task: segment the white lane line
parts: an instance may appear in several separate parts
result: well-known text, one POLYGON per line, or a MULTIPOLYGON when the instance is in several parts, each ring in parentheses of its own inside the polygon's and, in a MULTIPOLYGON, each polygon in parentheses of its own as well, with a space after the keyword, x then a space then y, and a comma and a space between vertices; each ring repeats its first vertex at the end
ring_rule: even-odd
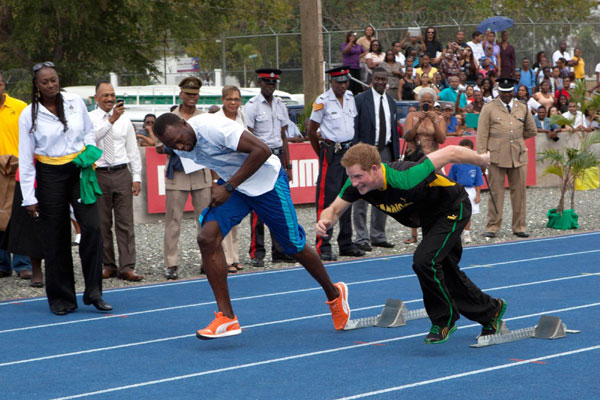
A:
POLYGON ((590 351, 600 350, 600 345, 596 345, 588 347, 581 348, 565 352, 551 354, 526 360, 513 362, 506 364, 502 364, 491 367, 450 375, 428 380, 421 381, 403 385, 359 394, 340 398, 337 400, 350 400, 363 398, 397 391, 446 381, 465 377, 479 374, 486 373, 536 362, 573 355, 590 351))
MULTIPOLYGON (((99 317, 54 323, 37 325, 0 330, 0 334, 51 327, 103 320, 113 318, 119 318, 158 312, 169 311, 216 304, 215 300, 207 302, 197 303, 192 304, 153 309, 129 313, 113 314, 99 317)), ((584 274, 570 276, 545 280, 536 281, 483 289, 484 292, 521 287, 580 278, 586 278, 596 276, 600 276, 600 273, 588 273, 584 274)), ((303 289, 241 297, 232 299, 232 302, 264 298, 269 297, 307 292, 321 290, 320 286, 303 289)), ((416 278, 415 274, 404 275, 393 277, 347 283, 348 286, 358 285, 376 282, 399 279, 410 278, 416 278)), ((462 268, 463 270, 468 269, 481 268, 481 266, 470 267, 462 268)))
MULTIPOLYGON (((498 247, 519 245, 550 241, 570 239, 569 238, 599 235, 600 231, 593 232, 545 238, 534 239, 503 243, 477 245, 463 248, 463 252, 475 250, 485 247, 498 247)), ((108 289, 103 292, 107 293, 112 293, 150 289, 168 287, 176 285, 184 285, 196 283, 207 283, 206 277, 175 282, 169 282, 140 286, 128 287, 124 288, 108 289)), ((412 252, 407 254, 393 255, 386 256, 365 258, 348 261, 342 261, 325 264, 326 267, 349 265, 360 263, 374 262, 384 260, 390 260, 409 257, 412 257, 412 252)), ((273 270, 257 272, 245 273, 237 275, 230 275, 227 279, 239 279, 258 276, 299 271, 304 271, 304 267, 293 267, 277 270, 273 270)), ((4 301, 0 302, 0 306, 39 301, 46 301, 46 297, 38 297, 40 298, 19 299, 4 301)), ((482 267, 493 265, 491 264, 477 266, 482 267)), ((82 293, 78 293, 77 296, 82 296, 82 293)))
MULTIPOLYGON (((116 387, 90 392, 83 393, 52 399, 55 400, 63 400, 94 396, 102 394, 120 391, 158 384, 176 381, 225 372, 230 371, 236 371, 242 369, 299 359, 355 349, 377 344, 389 343, 423 336, 429 332, 419 333, 374 341, 335 348, 294 355, 244 364, 193 373, 189 374, 154 380, 116 387)), ((595 303, 566 308, 554 310, 550 310, 525 316, 514 317, 510 319, 521 319, 544 314, 565 312, 585 308, 600 306, 600 303, 595 303)), ((481 325, 475 323, 458 327, 458 329, 465 329, 481 325)), ((600 345, 592 348, 585 348, 591 350, 600 347, 600 345)))
POLYGON ((490 267, 500 265, 507 265, 524 262, 537 261, 556 258, 587 254, 600 252, 600 248, 599 250, 593 250, 577 252, 567 253, 532 258, 524 259, 509 261, 505 261, 496 263, 482 264, 475 265, 473 266, 486 267, 490 267))

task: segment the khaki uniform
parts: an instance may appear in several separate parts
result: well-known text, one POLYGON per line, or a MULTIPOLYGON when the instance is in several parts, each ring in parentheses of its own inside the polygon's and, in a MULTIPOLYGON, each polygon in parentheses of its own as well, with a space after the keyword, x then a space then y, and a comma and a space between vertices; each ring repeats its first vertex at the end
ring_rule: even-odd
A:
POLYGON ((484 106, 479 117, 477 132, 477 151, 481 153, 490 152, 490 160, 491 164, 488 171, 490 191, 494 198, 498 209, 497 214, 490 197, 488 208, 486 231, 496 233, 501 227, 504 198, 504 189, 505 175, 508 179, 513 216, 512 221, 512 233, 525 232, 526 228, 526 196, 527 150, 524 139, 536 136, 537 131, 532 114, 527 110, 527 106, 519 101, 513 100, 510 114, 501 99, 497 98, 490 103, 484 106))
MULTIPOLYGON (((205 168, 187 175, 184 171, 174 171, 173 179, 169 179, 165 178, 166 200, 164 244, 164 262, 166 267, 178 266, 178 243, 180 232, 181 220, 183 215, 185 203, 191 193, 196 223, 200 214, 210 203, 212 180, 211 174, 209 168, 205 168)), ((172 112, 180 117, 179 107, 172 112)), ((203 112, 197 109, 194 116, 201 114, 203 112)), ((197 227, 199 233, 200 229, 199 223, 197 227)))

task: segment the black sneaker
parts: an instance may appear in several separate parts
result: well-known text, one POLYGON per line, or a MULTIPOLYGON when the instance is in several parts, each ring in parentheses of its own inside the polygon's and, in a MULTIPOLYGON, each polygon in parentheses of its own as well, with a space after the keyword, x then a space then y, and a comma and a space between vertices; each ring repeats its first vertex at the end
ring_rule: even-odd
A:
POLYGON ((263 258, 261 258, 255 257, 257 258, 252 258, 251 262, 251 266, 254 267, 258 268, 262 268, 265 266, 263 258))
POLYGON ((279 255, 277 256, 273 255, 272 258, 272 262, 275 263, 295 263, 296 261, 293 257, 289 256, 284 254, 285 255, 279 255))
POLYGON ((363 251, 368 252, 372 251, 372 248, 370 244, 366 242, 362 243, 357 243, 355 244, 356 248, 357 248, 363 251))
POLYGON ((432 325, 429 333, 424 340, 425 344, 437 344, 444 343, 449 337, 452 333, 456 331, 457 328, 453 324, 451 327, 445 326, 444 328, 440 328, 440 326, 436 325, 432 325))
POLYGON ((322 261, 335 261, 337 260, 337 256, 335 253, 331 252, 323 252, 319 254, 319 258, 320 257, 322 261))
POLYGON ((496 300, 500 303, 494 315, 493 319, 483 326, 480 335, 481 336, 491 335, 498 334, 500 329, 502 317, 504 315, 507 305, 506 301, 500 298, 496 300))
POLYGON ((355 247, 352 247, 344 250, 340 250, 340 255, 344 256, 355 257, 361 257, 365 255, 365 251, 355 247))

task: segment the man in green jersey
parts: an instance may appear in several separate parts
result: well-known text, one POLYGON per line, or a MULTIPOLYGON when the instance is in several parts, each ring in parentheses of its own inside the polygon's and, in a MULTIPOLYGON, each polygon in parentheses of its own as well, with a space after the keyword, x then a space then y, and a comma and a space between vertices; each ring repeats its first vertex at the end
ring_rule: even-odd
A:
POLYGON ((462 254, 461 234, 471 216, 471 206, 467 194, 461 185, 435 171, 449 163, 467 163, 485 167, 489 165, 489 153, 479 154, 465 147, 449 146, 431 153, 418 163, 403 161, 382 163, 376 147, 365 144, 357 144, 348 150, 341 161, 349 177, 336 200, 322 212, 315 233, 322 235, 337 222, 338 218, 355 200, 364 199, 407 227, 422 227, 423 239, 413 255, 413 268, 420 282, 425 308, 433 325, 425 340, 426 344, 443 343, 456 329, 455 324, 460 314, 483 325, 481 336, 498 333, 502 316, 506 308, 506 302, 502 299, 495 299, 484 293, 460 270, 458 265, 462 254))

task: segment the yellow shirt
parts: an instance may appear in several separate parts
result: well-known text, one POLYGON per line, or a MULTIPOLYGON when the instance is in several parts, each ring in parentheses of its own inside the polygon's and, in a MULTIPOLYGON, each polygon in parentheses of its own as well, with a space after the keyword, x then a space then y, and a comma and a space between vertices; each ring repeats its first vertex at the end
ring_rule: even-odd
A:
POLYGON ((18 124, 20 114, 27 105, 22 101, 11 97, 6 93, 4 102, 0 108, 0 155, 13 155, 18 157, 19 126, 18 124))
POLYGON ((576 80, 577 79, 584 79, 585 77, 584 66, 585 64, 583 59, 579 57, 573 57, 572 60, 575 61, 579 60, 578 64, 573 67, 574 72, 576 80))

